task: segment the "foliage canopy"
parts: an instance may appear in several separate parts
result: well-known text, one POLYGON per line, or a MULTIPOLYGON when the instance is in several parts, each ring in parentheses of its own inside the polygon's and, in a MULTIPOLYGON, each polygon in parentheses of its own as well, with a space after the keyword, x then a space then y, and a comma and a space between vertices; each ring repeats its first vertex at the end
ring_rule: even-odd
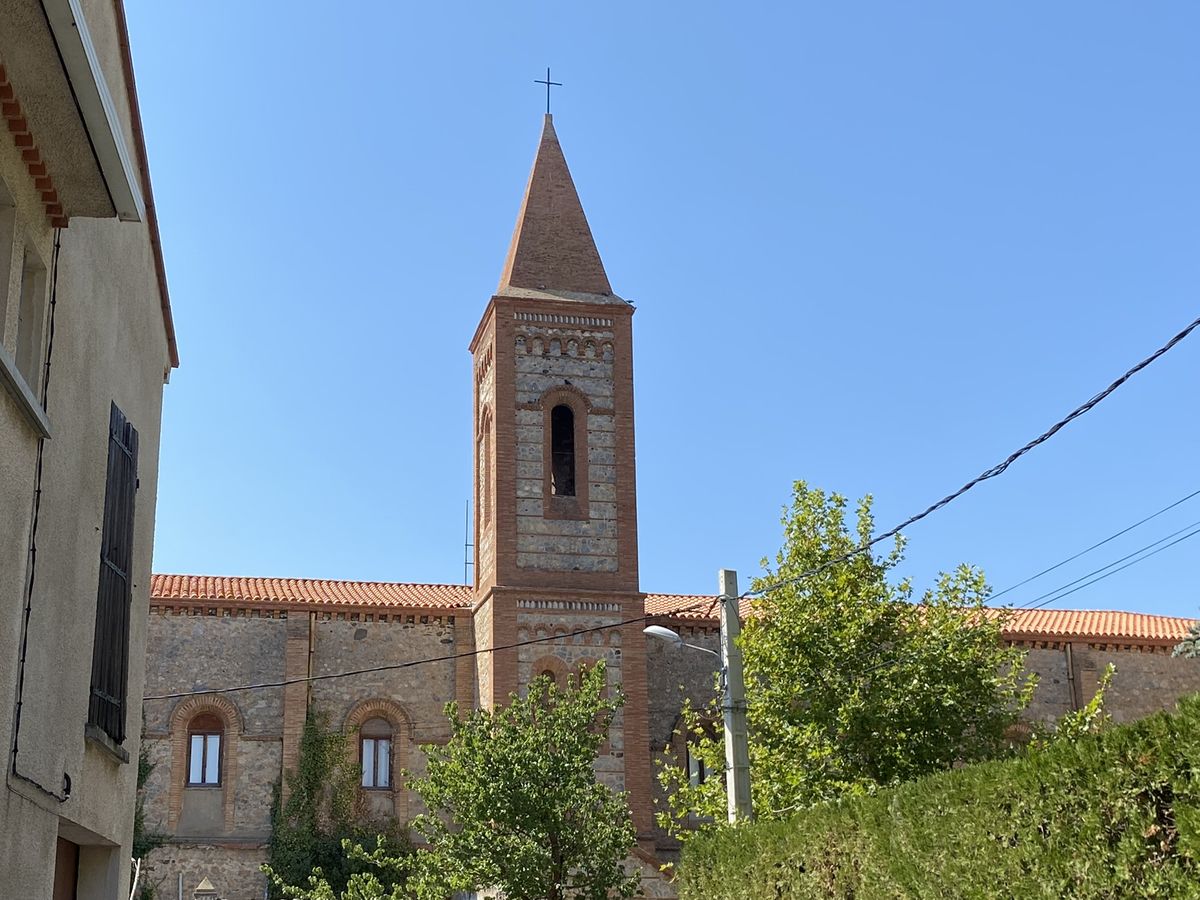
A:
MULTIPOLYGON (((891 550, 881 557, 867 551, 798 581, 763 593, 744 623, 741 641, 746 673, 752 792, 756 817, 767 819, 829 799, 866 793, 958 764, 991 758, 1007 749, 1006 732, 1028 701, 1034 681, 1020 677, 1023 654, 1001 642, 1002 618, 983 607, 989 590, 981 571, 962 564, 917 598, 908 579, 893 583, 887 576, 902 561, 904 541, 898 536, 891 550)), ((791 506, 783 511, 784 542, 773 567, 762 561, 767 574, 753 582, 756 591, 795 578, 867 543, 874 527, 870 496, 859 502, 853 530, 847 520, 847 499, 796 482, 791 506)), ((671 812, 659 814, 661 823, 683 835, 695 819, 723 822, 726 799, 720 778, 691 786, 684 768, 668 764, 659 774, 670 798, 671 812)), ((711 725, 720 719, 715 701, 708 709, 685 709, 684 722, 694 752, 710 771, 724 771, 724 744, 711 725)))
POLYGON ((435 814, 418 817, 415 825, 431 844, 430 866, 422 866, 421 890, 433 896, 439 886, 461 891, 497 886, 512 900, 599 900, 613 896, 631 897, 639 880, 626 872, 623 863, 636 838, 625 797, 597 781, 593 763, 623 698, 607 696, 605 665, 600 662, 561 689, 546 676, 533 679, 524 698, 513 694, 508 705, 494 710, 474 710, 462 719, 453 703, 446 708, 453 725, 450 743, 425 747, 428 774, 411 785, 435 814))
POLYGON ((678 876, 682 900, 718 897, 740 900, 875 897, 950 898, 1155 898, 1200 896, 1200 782, 1194 762, 1200 758, 1200 694, 1180 701, 1177 714, 1159 713, 1135 723, 1066 737, 1010 760, 989 762, 940 773, 866 796, 817 805, 785 821, 766 822, 704 835, 687 843, 678 876))
MULTIPOLYGON (((509 900, 603 900, 634 895, 640 879, 623 865, 636 839, 626 798, 597 781, 594 762, 622 699, 608 696, 605 667, 601 662, 561 688, 543 676, 532 681, 525 697, 512 696, 508 705, 492 711, 476 710, 461 718, 454 703, 445 707, 453 730, 448 744, 421 746, 427 759, 426 774, 408 783, 431 811, 413 822, 431 846, 410 855, 393 851, 381 838, 369 852, 353 837, 341 840, 336 855, 344 877, 336 884, 329 875, 331 868, 303 873, 307 888, 287 887, 284 895, 295 900, 399 900, 415 896, 427 900, 443 900, 453 892, 499 887, 509 900)), ((288 828, 314 823, 312 801, 302 798, 324 795, 312 765, 309 781, 296 784, 288 806, 288 828)), ((330 761, 325 738, 315 729, 311 759, 330 761)))
POLYGON ((369 822, 363 814, 358 786, 358 769, 350 755, 348 735, 330 728, 326 714, 310 709, 302 734, 296 770, 288 773, 288 798, 282 803, 277 791, 267 866, 263 866, 271 882, 272 898, 332 898, 347 888, 358 875, 379 885, 379 897, 390 896, 382 892, 399 888, 412 864, 412 850, 403 829, 393 820, 369 822), (351 853, 345 849, 366 843, 377 848, 371 854, 351 853), (391 860, 391 864, 381 869, 368 856, 391 860))

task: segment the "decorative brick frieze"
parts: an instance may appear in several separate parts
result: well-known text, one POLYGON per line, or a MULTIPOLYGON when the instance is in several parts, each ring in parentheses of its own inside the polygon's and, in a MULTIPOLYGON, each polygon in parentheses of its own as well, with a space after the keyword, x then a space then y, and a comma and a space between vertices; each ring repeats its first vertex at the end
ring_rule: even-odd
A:
POLYGON ((35 138, 31 132, 20 102, 8 77, 5 67, 0 63, 0 114, 4 119, 15 146, 21 153, 21 157, 40 197, 50 226, 56 228, 66 228, 69 222, 59 198, 53 178, 41 156, 35 138))
POLYGON ((558 313, 547 313, 518 310, 513 313, 515 320, 558 325, 568 325, 601 328, 610 328, 614 325, 613 319, 593 316, 581 316, 558 313))

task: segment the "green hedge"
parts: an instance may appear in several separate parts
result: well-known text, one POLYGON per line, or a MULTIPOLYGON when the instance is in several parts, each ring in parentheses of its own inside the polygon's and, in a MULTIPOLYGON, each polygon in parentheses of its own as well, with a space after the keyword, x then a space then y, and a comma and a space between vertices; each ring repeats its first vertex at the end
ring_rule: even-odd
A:
POLYGON ((686 845, 678 880, 683 900, 813 898, 988 897, 1051 898, 1200 897, 1200 697, 1184 700, 1176 714, 1163 714, 1011 760, 973 766, 908 783, 871 796, 813 808, 786 821, 755 824, 695 838, 686 845))

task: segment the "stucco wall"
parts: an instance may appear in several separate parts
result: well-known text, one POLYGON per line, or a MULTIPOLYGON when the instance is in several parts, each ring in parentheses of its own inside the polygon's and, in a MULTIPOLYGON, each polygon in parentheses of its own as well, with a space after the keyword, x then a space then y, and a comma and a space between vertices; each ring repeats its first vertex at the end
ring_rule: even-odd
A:
MULTIPOLYGON (((30 620, 17 763, 18 770, 53 791, 63 791, 65 773, 71 780, 71 796, 60 804, 11 774, 0 808, 0 867, 8 896, 49 897, 57 833, 86 847, 116 846, 86 852, 88 868, 104 875, 80 886, 81 896, 116 895, 127 881, 140 716, 147 605, 154 525, 163 385, 169 357, 147 225, 77 218, 62 232, 48 410, 52 436, 45 444, 36 576, 30 620), (133 591, 125 751, 132 761, 125 763, 84 736, 90 686, 110 406, 115 401, 140 438, 132 573, 133 591)), ((37 439, 29 420, 8 392, 0 389, 0 694, 9 705, 0 719, 0 735, 10 748, 27 568, 37 439)), ((32 180, 8 132, 0 135, 0 176, 15 200, 17 221, 13 274, 18 272, 24 242, 33 247, 50 274, 53 234, 32 180)), ((100 61, 129 141, 129 112, 117 42, 105 39, 98 47, 100 61)), ((112 37, 116 32, 111 4, 89 4, 88 21, 94 30, 112 37)), ((6 350, 15 349, 15 316, 7 315, 3 339, 6 350)), ((0 26, 10 27, 7 8, 0 26)))

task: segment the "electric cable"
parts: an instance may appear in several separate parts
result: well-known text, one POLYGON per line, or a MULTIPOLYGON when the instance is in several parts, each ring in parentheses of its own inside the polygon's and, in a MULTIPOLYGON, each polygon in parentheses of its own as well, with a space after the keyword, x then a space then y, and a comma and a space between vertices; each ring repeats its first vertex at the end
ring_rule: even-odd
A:
POLYGON ((1098 542, 1023 580, 991 595, 989 601, 994 600, 999 597, 1027 584, 1100 547, 1146 523, 1168 511, 1199 495, 1200 490, 1196 490, 1152 514, 1122 529, 1098 542))
MULTIPOLYGON (((999 476, 1014 462, 1040 444, 1045 442, 1073 420, 1087 413, 1137 373, 1165 354, 1200 326, 1199 317, 1160 348, 1128 370, 1103 390, 1065 416, 1044 432, 957 490, 894 527, 850 551, 798 575, 758 589, 745 591, 735 598, 727 598, 735 601, 764 595, 813 576, 866 551, 876 544, 898 534, 904 529, 943 508, 983 481, 999 476)), ((194 690, 144 696, 145 701, 174 699, 207 694, 222 694, 340 678, 383 671, 392 671, 438 662, 444 662, 607 630, 647 621, 655 616, 646 613, 633 619, 578 630, 562 635, 551 635, 519 641, 504 645, 353 670, 205 690, 194 690)), ((707 597, 695 603, 662 614, 675 615, 708 605, 709 613, 720 598, 707 597)))
POLYGON ((1069 423, 1087 413, 1114 392, 1133 376, 1162 356, 1200 327, 1200 318, 1197 318, 1156 351, 1136 364, 1103 390, 1065 416, 1040 435, 1009 455, 1006 459, 988 469, 950 494, 894 527, 850 551, 798 575, 747 593, 743 596, 759 596, 811 577, 869 550, 872 546, 897 535, 903 530, 949 504, 982 482, 996 477, 1006 471, 1010 465, 1039 445, 1050 439, 1069 423))
POLYGON ((1027 608, 1038 601, 1065 589, 1069 588, 1090 577, 1120 564, 1145 551, 1153 548, 1175 537, 1192 528, 1200 526, 1200 521, 1196 521, 1177 530, 1157 540, 1135 550, 1105 565, 1101 566, 1049 591, 1015 606, 1016 609, 1027 608))
MULTIPOLYGON (((1061 593, 1056 593, 1060 588, 1034 599, 1027 607, 1021 607, 1031 610, 1040 609, 1062 598, 1092 585, 1151 557, 1163 551, 1195 536, 1200 533, 1200 527, 1196 527, 1194 530, 1148 553, 1100 575, 1092 580, 1074 587, 1061 593)), ((1159 541, 1141 549, 1146 550, 1160 543, 1168 538, 1164 538, 1159 541)), ((1200 526, 1200 521, 1187 527, 1200 526)), ((1169 538, 1179 534, 1179 532, 1175 532, 1167 537, 1169 538)), ((1088 575, 1104 571, 1101 569, 1088 575)), ((1130 557, 1125 557, 1122 559, 1127 559, 1130 557)), ((1069 584, 1074 584, 1077 582, 1072 582, 1069 584)), ((1070 585, 1065 585, 1062 587, 1067 587, 1070 585)), ((1082 576, 1085 578, 1089 576, 1082 576)))
POLYGON ((675 615, 712 604, 715 598, 707 597, 694 603, 663 613, 652 614, 648 613, 629 619, 572 631, 565 634, 555 634, 513 642, 508 644, 433 657, 428 657, 346 671, 292 677, 275 681, 254 683, 222 688, 184 691, 144 696, 143 701, 175 699, 193 696, 230 693, 267 688, 285 687, 289 685, 342 678, 378 672, 399 670, 427 664, 452 661, 541 643, 545 643, 636 624, 664 615, 675 615))

